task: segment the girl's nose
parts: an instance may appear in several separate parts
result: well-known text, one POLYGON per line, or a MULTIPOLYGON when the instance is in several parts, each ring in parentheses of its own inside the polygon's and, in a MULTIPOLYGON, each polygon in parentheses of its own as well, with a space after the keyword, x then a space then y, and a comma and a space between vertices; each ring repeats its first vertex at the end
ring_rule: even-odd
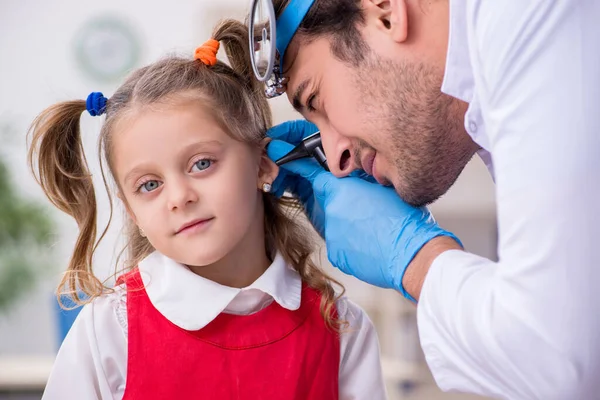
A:
POLYGON ((185 178, 175 180, 171 179, 170 182, 166 183, 169 198, 168 203, 169 210, 173 211, 178 209, 182 209, 188 204, 197 202, 199 198, 196 191, 185 178))

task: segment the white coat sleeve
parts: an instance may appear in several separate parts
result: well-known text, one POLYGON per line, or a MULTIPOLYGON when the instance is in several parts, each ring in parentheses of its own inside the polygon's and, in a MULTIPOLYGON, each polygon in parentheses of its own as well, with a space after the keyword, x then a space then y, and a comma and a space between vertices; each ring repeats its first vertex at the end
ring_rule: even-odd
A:
POLYGON ((116 299, 117 293, 97 298, 91 303, 84 306, 61 345, 43 395, 42 400, 86 399, 93 400, 122 399, 126 376, 126 357, 127 341, 122 322, 118 318, 116 312, 116 299))
POLYGON ((338 311, 339 318, 348 322, 348 327, 341 333, 340 342, 339 400, 360 400, 364 399, 377 400, 383 400, 387 398, 382 372, 379 343, 377 334, 371 321, 365 312, 354 303, 343 296, 336 304, 338 311))
POLYGON ((467 1, 467 25, 476 92, 479 99, 495 168, 498 227, 498 263, 461 251, 446 251, 435 260, 426 278, 418 307, 418 322, 422 346, 429 366, 439 386, 444 390, 455 390, 508 399, 597 399, 600 392, 600 303, 597 297, 600 273, 600 115, 600 2, 592 0, 513 0, 493 1, 467 1))

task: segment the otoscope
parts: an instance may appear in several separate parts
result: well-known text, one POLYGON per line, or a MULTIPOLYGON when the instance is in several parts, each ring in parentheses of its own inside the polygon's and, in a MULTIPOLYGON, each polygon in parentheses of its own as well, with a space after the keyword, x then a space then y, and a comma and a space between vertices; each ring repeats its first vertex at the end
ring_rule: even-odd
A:
POLYGON ((274 162, 279 166, 298 159, 312 157, 317 160, 322 167, 327 171, 329 171, 325 154, 322 147, 320 131, 317 132, 307 137, 286 155, 274 162))

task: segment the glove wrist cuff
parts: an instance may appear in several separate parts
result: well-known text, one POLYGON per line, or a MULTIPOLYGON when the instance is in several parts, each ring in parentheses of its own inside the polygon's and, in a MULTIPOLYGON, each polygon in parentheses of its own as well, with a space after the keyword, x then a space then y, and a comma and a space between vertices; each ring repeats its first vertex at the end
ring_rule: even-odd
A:
POLYGON ((407 269, 414 258, 424 245, 436 237, 445 236, 449 237, 456 241, 463 248, 462 242, 452 233, 439 228, 439 226, 435 226, 435 228, 431 230, 424 235, 418 235, 409 242, 404 250, 404 254, 410 256, 403 259, 406 264, 402 266, 401 273, 395 286, 400 293, 407 299, 415 304, 419 303, 407 292, 402 283, 407 269))

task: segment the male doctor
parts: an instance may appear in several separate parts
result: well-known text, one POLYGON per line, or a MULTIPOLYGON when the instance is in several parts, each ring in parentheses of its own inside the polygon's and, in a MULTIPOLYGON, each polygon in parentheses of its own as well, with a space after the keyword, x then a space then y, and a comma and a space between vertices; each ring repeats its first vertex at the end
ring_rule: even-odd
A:
MULTIPOLYGON (((331 174, 307 159, 285 164, 273 189, 290 189, 302 199, 313 224, 325 238, 330 262, 342 271, 377 286, 396 289, 418 305, 418 324, 423 351, 437 383, 442 389, 476 393, 500 399, 600 399, 600 262, 600 15, 600 2, 591 0, 313 0, 273 0, 278 19, 287 7, 295 7, 301 21, 285 51, 283 71, 288 80, 286 93, 292 105, 320 130, 331 174), (496 184, 499 262, 495 262, 464 251, 458 238, 439 227, 424 207, 446 192, 475 153, 485 161, 496 184), (360 168, 374 177, 382 186, 350 175, 360 168)), ((292 121, 271 129, 270 157, 277 160, 316 128, 306 121, 292 121)))

